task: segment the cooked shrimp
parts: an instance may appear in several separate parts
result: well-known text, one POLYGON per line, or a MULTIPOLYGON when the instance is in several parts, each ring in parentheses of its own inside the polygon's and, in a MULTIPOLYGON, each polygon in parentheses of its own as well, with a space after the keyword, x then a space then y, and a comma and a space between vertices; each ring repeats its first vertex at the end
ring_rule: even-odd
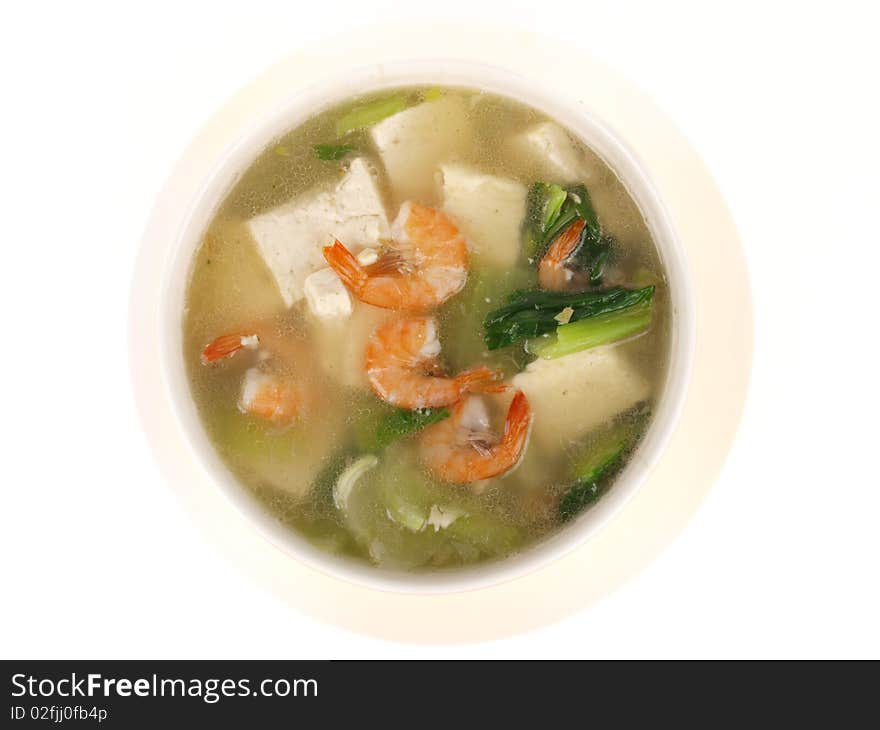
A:
POLYGON ((434 308, 462 289, 467 279, 468 255, 466 244, 457 227, 445 214, 434 208, 412 201, 403 204, 392 226, 392 241, 387 243, 387 248, 375 263, 365 266, 339 241, 323 249, 324 257, 349 290, 361 301, 382 308, 421 312, 434 308))
POLYGON ((239 410, 269 420, 279 426, 290 425, 303 414, 308 395, 300 384, 294 378, 265 372, 258 367, 251 367, 246 371, 239 401, 239 410))
POLYGON ((578 248, 585 225, 585 221, 579 218, 573 222, 558 235, 543 257, 539 265, 539 285, 542 289, 554 291, 563 291, 569 288, 571 282, 574 277, 574 273, 566 265, 578 248))
POLYGON ((273 370, 289 368, 295 347, 284 338, 272 332, 272 328, 267 325, 259 325, 244 333, 221 335, 206 346, 201 353, 201 362, 206 365, 230 358, 243 350, 257 351, 263 362, 259 365, 251 367, 245 372, 238 404, 240 411, 269 420, 280 426, 289 425, 301 416, 309 399, 308 394, 299 382, 291 376, 279 374, 273 370))
POLYGON ((471 483, 501 475, 517 465, 523 453, 529 434, 532 418, 531 409, 525 394, 518 390, 508 409, 503 434, 500 439, 496 438, 489 427, 487 418, 474 414, 480 407, 473 405, 478 396, 469 395, 456 404, 450 417, 426 428, 420 439, 421 454, 424 462, 442 478, 454 483, 471 483))
POLYGON ((454 404, 466 392, 483 386, 498 377, 497 373, 484 366, 465 371, 454 377, 443 377, 439 357, 441 349, 436 320, 432 317, 418 316, 391 320, 377 328, 367 343, 364 366, 370 385, 380 398, 399 407, 411 409, 439 407, 454 404))

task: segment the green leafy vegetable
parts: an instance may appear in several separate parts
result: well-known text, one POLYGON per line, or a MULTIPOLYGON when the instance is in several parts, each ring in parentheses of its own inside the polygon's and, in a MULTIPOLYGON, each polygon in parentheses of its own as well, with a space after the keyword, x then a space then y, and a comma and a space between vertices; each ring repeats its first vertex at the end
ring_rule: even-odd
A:
POLYGON ((541 258, 549 247, 564 230, 579 219, 584 221, 584 228, 570 260, 570 268, 589 274, 590 285, 600 285, 603 271, 611 250, 613 239, 602 232, 590 197, 585 184, 566 187, 537 181, 530 190, 528 198, 525 236, 527 254, 536 261, 541 258))
POLYGON ((505 297, 512 291, 536 285, 534 272, 524 267, 514 267, 507 269, 483 264, 476 253, 472 258, 466 285, 462 291, 442 305, 439 315, 446 331, 456 333, 455 337, 447 338, 443 343, 444 360, 452 371, 460 371, 478 364, 502 371, 506 377, 522 370, 530 356, 520 347, 488 354, 483 341, 482 323, 486 315, 505 301, 505 297))
POLYGON ((560 216, 561 209, 567 198, 567 194, 564 188, 558 185, 541 182, 535 182, 529 190, 527 202, 526 232, 527 252, 529 256, 537 256, 545 247, 549 231, 554 227, 560 216))
POLYGON ((588 506, 598 500, 600 493, 600 486, 598 481, 578 480, 571 487, 561 499, 559 505, 559 513, 560 517, 563 522, 567 521, 578 514, 588 506))
POLYGON ((348 145, 318 144, 313 147, 314 155, 320 160, 329 161, 341 160, 354 150, 354 146, 348 145))
POLYGON ((590 234, 598 238, 601 232, 596 213, 585 185, 581 184, 567 188, 567 199, 577 216, 585 221, 586 227, 590 234))
POLYGON ((613 342, 644 332, 649 328, 652 316, 652 307, 650 301, 643 301, 628 308, 584 319, 557 327, 555 335, 530 340, 527 345, 528 351, 545 359, 552 359, 613 342))
POLYGON ((374 100, 366 104, 354 108, 337 120, 336 129, 337 136, 341 137, 352 131, 373 125, 405 109, 408 104, 407 97, 401 93, 393 96, 374 100))
POLYGON ((444 408, 415 410, 393 409, 381 416, 378 420, 364 419, 356 428, 356 446, 361 452, 374 453, 381 451, 395 441, 415 433, 429 425, 444 419, 449 416, 449 410, 444 408))
POLYGON ((613 240, 610 236, 601 234, 595 235, 585 226, 573 252, 566 263, 567 268, 576 271, 580 271, 589 274, 589 282, 591 286, 597 286, 601 284, 605 266, 610 255, 613 244, 613 240))
POLYGON ((598 238, 601 233, 596 214, 585 185, 571 186, 567 188, 555 184, 538 181, 533 184, 528 194, 526 227, 528 240, 531 244, 529 254, 533 256, 539 256, 565 228, 579 217, 584 220, 588 234, 598 238))
POLYGON ((575 458, 572 470, 573 484, 562 497, 559 504, 559 515, 562 521, 567 521, 579 513, 590 504, 596 501, 610 478, 622 464, 626 455, 631 452, 643 434, 650 414, 648 409, 644 408, 634 413, 627 414, 592 438, 575 458))
POLYGON ((567 306, 572 309, 569 323, 627 309, 651 301, 655 287, 650 286, 639 289, 616 287, 605 290, 580 292, 519 291, 511 295, 503 306, 489 313, 484 320, 484 341, 488 349, 492 350, 510 345, 522 339, 533 338, 553 332, 560 326, 556 318, 567 306))

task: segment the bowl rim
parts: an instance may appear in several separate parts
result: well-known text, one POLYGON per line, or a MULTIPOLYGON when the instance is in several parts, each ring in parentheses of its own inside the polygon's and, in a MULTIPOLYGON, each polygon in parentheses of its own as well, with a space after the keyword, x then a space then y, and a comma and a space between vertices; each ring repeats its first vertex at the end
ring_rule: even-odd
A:
POLYGON ((287 554, 321 573, 369 588, 406 593, 445 593, 489 587, 532 573, 576 549, 602 528, 638 491, 662 457, 683 408, 692 371, 696 326, 695 296, 687 256, 664 203, 648 171, 623 139, 583 102, 546 94, 529 78, 497 66, 476 62, 440 58, 363 65, 330 75, 287 95, 228 144, 188 205, 161 268, 158 321, 161 378, 176 422, 185 437, 186 447, 209 479, 264 538, 287 554), (635 452, 604 498, 554 535, 508 558, 460 568, 418 572, 391 571, 324 552, 272 516, 242 486, 220 458, 204 430, 191 395, 182 354, 182 315, 193 254, 208 224, 227 193, 260 152, 276 138, 327 107, 353 96, 401 86, 432 85, 470 87, 506 96, 543 111, 594 150, 619 177, 643 214, 666 272, 671 304, 669 355, 666 376, 650 426, 635 452))

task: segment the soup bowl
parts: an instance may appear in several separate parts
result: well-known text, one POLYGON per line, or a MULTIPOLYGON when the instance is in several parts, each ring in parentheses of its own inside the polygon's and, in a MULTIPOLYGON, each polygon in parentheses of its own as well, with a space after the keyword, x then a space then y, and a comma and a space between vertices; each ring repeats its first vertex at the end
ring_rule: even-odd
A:
POLYGON ((547 93, 538 82, 508 70, 480 63, 438 59, 417 59, 363 66, 336 73, 284 97, 228 145, 190 203, 162 267, 159 298, 158 331, 162 379, 177 422, 190 452, 215 486, 263 536, 292 557, 331 576, 372 588, 410 592, 448 592, 489 586, 537 570, 588 540, 632 498, 661 458, 682 409, 691 372, 695 335, 694 289, 685 252, 651 176, 619 135, 581 102, 557 93, 547 93), (668 366, 650 426, 630 460, 601 500, 552 536, 506 559, 457 568, 417 572, 395 572, 326 553, 274 518, 237 480, 218 456, 201 422, 191 394, 184 363, 182 322, 185 294, 193 256, 210 221, 224 197, 260 152, 274 139, 324 109, 351 96, 400 86, 437 85, 475 88, 509 97, 539 110, 560 123, 595 151, 616 173, 640 209, 657 248, 666 273, 671 306, 668 366))

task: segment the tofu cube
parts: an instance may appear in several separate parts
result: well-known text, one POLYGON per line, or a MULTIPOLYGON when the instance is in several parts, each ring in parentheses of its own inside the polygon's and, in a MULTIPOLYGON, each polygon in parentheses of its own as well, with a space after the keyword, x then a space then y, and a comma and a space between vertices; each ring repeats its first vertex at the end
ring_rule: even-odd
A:
POLYGON ((648 397, 650 390, 648 382, 635 370, 620 346, 609 345, 586 350, 552 360, 540 359, 528 365, 526 370, 513 377, 512 384, 527 395, 534 414, 532 437, 543 450, 557 452, 599 427, 613 417, 648 397))
MULTIPOLYGON (((353 308, 352 297, 336 273, 329 266, 314 272, 307 277, 304 284, 304 290, 307 307, 311 314, 320 319, 327 320, 344 320, 350 316, 353 308)), ((374 248, 368 248, 361 251, 357 256, 359 263, 365 266, 374 263, 379 257, 378 251, 374 248)))
POLYGON ((247 224, 258 250, 274 277, 286 305, 290 307, 305 296, 305 280, 310 274, 326 266, 321 249, 337 238, 352 250, 376 246, 381 238, 389 237, 389 227, 386 210, 371 166, 364 158, 355 158, 340 181, 333 187, 314 190, 298 196, 291 201, 250 220, 247 224))
POLYGON ((435 100, 423 102, 387 118, 372 127, 370 134, 383 163, 398 204, 407 200, 417 200, 430 203, 435 192, 435 181, 436 163, 440 160, 452 160, 470 145, 472 135, 467 103, 458 96, 445 96, 435 100))
POLYGON ((535 165, 546 181, 561 184, 585 183, 588 187, 598 182, 602 172, 602 165, 597 158, 590 160, 577 145, 566 130, 554 122, 548 121, 536 124, 512 139, 512 152, 525 156, 528 161, 535 165))
POLYGON ((315 316, 321 319, 346 319, 351 315, 352 309, 351 295, 335 272, 328 267, 314 272, 305 279, 304 286, 304 294, 309 311, 315 316))
POLYGON ((442 207, 456 222, 472 250, 484 263, 503 268, 513 266, 519 258, 521 250, 521 229, 526 213, 527 188, 517 181, 485 174, 465 165, 450 163, 439 166, 442 195, 442 207))

